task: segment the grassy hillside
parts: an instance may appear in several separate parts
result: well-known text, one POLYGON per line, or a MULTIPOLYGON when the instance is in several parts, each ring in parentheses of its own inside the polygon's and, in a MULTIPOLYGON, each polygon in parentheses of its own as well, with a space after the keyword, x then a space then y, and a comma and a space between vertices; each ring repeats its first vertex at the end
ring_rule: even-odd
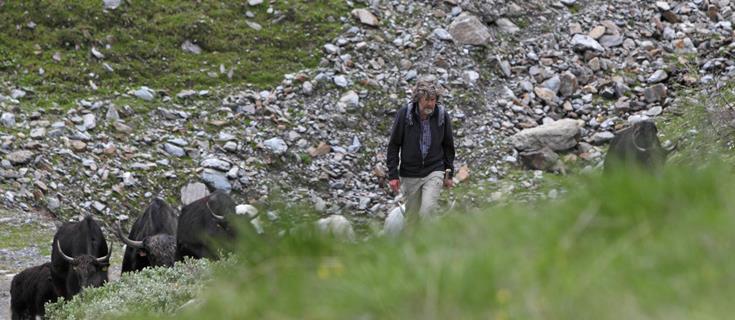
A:
POLYGON ((329 41, 341 31, 340 17, 346 16, 346 2, 333 0, 301 0, 268 2, 250 7, 247 1, 126 1, 115 10, 104 10, 103 1, 45 1, 7 1, 0 11, 0 68, 0 81, 32 91, 30 108, 45 107, 56 103, 62 106, 73 103, 74 99, 94 95, 107 95, 143 85, 173 94, 184 88, 202 89, 217 85, 250 83, 262 88, 277 84, 285 74, 316 66, 321 56, 321 45, 329 41), (187 40, 201 47, 201 54, 188 53, 180 47, 187 40), (104 57, 95 56, 93 48, 104 57), (98 88, 93 89, 90 81, 98 88))

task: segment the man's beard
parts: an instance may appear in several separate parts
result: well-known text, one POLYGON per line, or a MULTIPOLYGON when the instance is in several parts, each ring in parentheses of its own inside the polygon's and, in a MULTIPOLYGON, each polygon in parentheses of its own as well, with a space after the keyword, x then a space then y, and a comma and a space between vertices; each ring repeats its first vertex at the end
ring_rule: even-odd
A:
POLYGON ((434 108, 424 108, 423 111, 424 115, 430 116, 428 115, 430 115, 434 112, 434 108))

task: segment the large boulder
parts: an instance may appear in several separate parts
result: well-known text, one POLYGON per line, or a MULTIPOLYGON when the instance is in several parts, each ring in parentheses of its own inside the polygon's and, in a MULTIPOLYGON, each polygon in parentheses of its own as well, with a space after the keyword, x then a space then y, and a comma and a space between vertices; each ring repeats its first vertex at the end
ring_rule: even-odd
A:
POLYGON ((450 26, 448 31, 457 44, 481 46, 486 44, 491 40, 492 36, 487 26, 482 23, 476 16, 466 13, 464 13, 457 17, 450 26))
POLYGON ((583 125, 583 120, 567 119, 562 119, 551 123, 537 127, 523 130, 510 138, 510 141, 516 150, 521 152, 528 151, 535 151, 547 147, 554 151, 560 151, 567 150, 576 146, 580 137, 580 132, 583 125))

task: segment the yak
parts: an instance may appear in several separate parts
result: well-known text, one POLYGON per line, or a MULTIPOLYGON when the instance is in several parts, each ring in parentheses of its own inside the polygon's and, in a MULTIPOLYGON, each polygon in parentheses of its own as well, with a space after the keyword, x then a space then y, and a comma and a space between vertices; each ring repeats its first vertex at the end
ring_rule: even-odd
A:
POLYGON ((37 316, 44 317, 45 313, 44 305, 48 302, 55 302, 59 296, 51 281, 51 263, 48 262, 41 265, 28 268, 13 277, 10 290, 11 300, 11 316, 13 320, 35 320, 37 316))
POLYGON ((657 136, 657 129, 654 122, 648 120, 637 122, 627 128, 617 132, 610 144, 604 163, 604 172, 610 173, 613 167, 624 167, 637 166, 650 172, 655 172, 662 168, 669 153, 675 149, 675 145, 669 148, 662 147, 661 143, 657 136))
POLYGON ((126 237, 117 223, 116 228, 117 234, 121 241, 127 245, 123 258, 122 273, 141 270, 146 267, 166 266, 173 267, 176 249, 176 242, 177 216, 174 209, 170 205, 160 198, 155 198, 141 216, 136 220, 128 236, 126 237))
POLYGON ((179 219, 177 230, 176 261, 182 261, 184 257, 203 258, 218 258, 218 248, 212 247, 211 240, 216 240, 231 239, 235 237, 235 231, 228 221, 228 217, 233 217, 235 214, 235 203, 229 195, 221 190, 217 190, 209 195, 195 201, 183 207, 179 219))
POLYGON ((59 228, 54 236, 51 257, 51 277, 53 284, 60 296, 69 299, 86 287, 98 287, 107 282, 109 262, 112 251, 108 247, 100 227, 91 217, 87 216, 82 221, 65 223, 59 228))

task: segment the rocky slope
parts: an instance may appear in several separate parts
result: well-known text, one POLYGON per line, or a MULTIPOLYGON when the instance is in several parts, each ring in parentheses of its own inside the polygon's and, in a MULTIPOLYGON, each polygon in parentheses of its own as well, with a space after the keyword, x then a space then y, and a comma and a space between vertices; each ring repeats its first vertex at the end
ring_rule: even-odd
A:
MULTIPOLYGON (((405 101, 412 84, 418 76, 434 75, 446 89, 441 101, 452 114, 456 133, 458 180, 468 181, 479 190, 462 196, 461 203, 491 201, 512 190, 504 185, 509 173, 524 165, 559 172, 570 166, 594 168, 601 163, 602 147, 627 121, 673 116, 679 88, 709 87, 727 81, 733 69, 728 55, 731 47, 733 14, 731 1, 555 1, 471 0, 419 1, 392 1, 347 2, 357 9, 342 19, 345 31, 323 47, 324 56, 318 68, 285 75, 280 85, 264 92, 247 88, 215 88, 203 91, 186 90, 174 93, 139 86, 113 97, 88 97, 69 110, 58 108, 35 110, 23 101, 33 90, 6 83, 0 94, 1 125, 0 142, 0 198, 4 207, 26 211, 47 210, 65 219, 89 212, 108 219, 134 217, 153 196, 163 196, 176 204, 190 192, 203 192, 188 183, 203 182, 213 187, 231 189, 240 202, 252 203, 268 211, 272 200, 309 204, 324 215, 340 213, 356 220, 379 221, 392 205, 385 187, 385 144, 394 113, 405 101), (536 128, 530 139, 509 138, 529 128, 536 128), (545 139, 548 135, 561 135, 562 144, 545 139), (575 119, 553 125, 550 130, 545 125, 560 119, 575 119), (123 97, 130 104, 113 103, 123 97), (560 134, 553 126, 564 128, 560 134)), ((530 187, 536 180, 524 178, 519 187, 530 187)), ((276 220, 279 212, 270 212, 269 217, 276 220)))

